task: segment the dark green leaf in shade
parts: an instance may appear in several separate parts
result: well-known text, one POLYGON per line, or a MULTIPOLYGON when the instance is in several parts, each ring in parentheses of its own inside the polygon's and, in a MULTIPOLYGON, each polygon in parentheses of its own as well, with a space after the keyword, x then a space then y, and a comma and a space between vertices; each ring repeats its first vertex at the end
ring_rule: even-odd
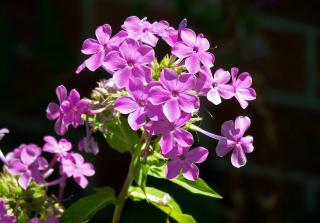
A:
POLYGON ((105 187, 103 188, 97 189, 95 194, 91 195, 81 198, 70 206, 64 213, 60 220, 64 223, 84 223, 89 222, 90 219, 99 211, 108 205, 113 204, 119 204, 122 202, 116 198, 114 190, 110 187, 105 187))

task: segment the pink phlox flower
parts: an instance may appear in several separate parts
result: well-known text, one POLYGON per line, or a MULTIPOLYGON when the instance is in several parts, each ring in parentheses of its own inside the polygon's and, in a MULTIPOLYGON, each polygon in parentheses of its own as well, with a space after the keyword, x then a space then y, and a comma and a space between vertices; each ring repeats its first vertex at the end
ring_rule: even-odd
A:
POLYGON ((114 105, 114 109, 119 112, 123 114, 129 114, 128 118, 128 122, 130 126, 133 130, 137 130, 143 126, 146 123, 147 117, 153 118, 157 115, 156 110, 162 109, 158 106, 152 105, 148 100, 148 87, 144 87, 143 82, 138 79, 130 79, 127 89, 129 96, 124 96, 120 97, 115 101, 114 105))
POLYGON ((67 127, 63 119, 64 115, 62 111, 60 106, 64 100, 65 101, 67 98, 67 89, 62 85, 61 85, 56 88, 56 94, 59 101, 59 105, 53 102, 49 103, 49 104, 46 110, 48 120, 56 120, 55 125, 55 129, 56 133, 60 135, 64 135, 66 133, 67 129, 67 127))
POLYGON ((16 221, 16 217, 12 215, 9 215, 7 212, 7 210, 5 202, 2 200, 0 200, 0 222, 3 223, 15 223, 16 221))
POLYGON ((55 103, 50 102, 46 110, 48 120, 56 120, 55 126, 55 130, 57 134, 61 135, 65 134, 70 124, 75 128, 84 123, 82 118, 82 114, 88 113, 91 106, 91 101, 86 99, 80 99, 80 96, 77 90, 73 89, 70 91, 69 96, 66 88, 62 84, 56 88, 56 94, 59 101, 59 105, 55 103))
POLYGON ((228 84, 229 81, 231 76, 229 72, 222 69, 218 69, 215 73, 212 81, 212 85, 210 89, 207 94, 207 99, 213 103, 213 104, 217 105, 221 103, 221 97, 225 99, 229 99, 233 97, 234 95, 234 89, 232 85, 228 84))
POLYGON ((183 175, 183 176, 189 180, 195 181, 199 176, 199 170, 197 166, 193 163, 201 163, 205 161, 208 155, 208 150, 202 147, 197 147, 189 151, 189 147, 182 147, 177 144, 175 144, 174 149, 172 149, 169 153, 164 156, 169 159, 166 170, 166 176, 168 179, 172 179, 177 177, 180 173, 181 170, 183 175))
POLYGON ((93 165, 90 163, 85 163, 83 158, 80 154, 76 153, 70 153, 68 156, 63 158, 61 164, 61 168, 60 170, 61 174, 65 174, 68 177, 73 177, 73 178, 77 184, 81 186, 82 188, 86 188, 88 184, 87 176, 92 176, 96 173, 95 172, 93 165))
POLYGON ((63 121, 67 126, 70 124, 75 128, 76 128, 80 125, 84 124, 84 119, 83 121, 82 114, 88 113, 90 106, 91 108, 91 101, 87 99, 81 99, 79 94, 77 90, 73 89, 72 89, 69 94, 68 98, 64 101, 61 104, 61 109, 64 115, 63 121))
POLYGON ((209 41, 205 38, 204 38, 203 34, 196 35, 194 31, 187 28, 181 30, 181 40, 175 43, 172 49, 172 54, 176 56, 181 59, 185 59, 185 65, 188 71, 193 74, 198 73, 202 64, 207 67, 212 67, 214 63, 215 58, 213 54, 208 52, 210 45, 209 41))
POLYGON ((176 120, 180 117, 182 112, 192 113, 198 110, 200 105, 199 98, 191 93, 189 93, 193 90, 195 82, 195 77, 191 74, 186 74, 178 75, 175 71, 168 69, 164 69, 160 76, 160 80, 161 86, 155 86, 150 88, 149 95, 149 99, 152 104, 157 105, 163 105, 163 112, 166 117, 170 122, 174 122, 176 120))
POLYGON ((185 124, 185 123, 189 121, 191 117, 191 115, 186 113, 182 113, 181 117, 175 121, 174 122, 170 122, 166 119, 165 119, 158 121, 152 121, 148 123, 145 127, 146 131, 147 131, 152 135, 160 135, 160 145, 162 153, 162 154, 166 154, 172 150, 174 146, 175 142, 176 143, 183 147, 190 147, 193 143, 193 137, 191 133, 186 130, 182 128, 185 124))
POLYGON ((148 66, 154 59, 154 53, 153 49, 149 46, 141 44, 135 40, 129 38, 124 41, 119 47, 119 51, 112 51, 107 54, 105 58, 104 64, 104 68, 109 72, 113 74, 113 79, 117 87, 122 88, 127 87, 128 81, 131 77, 134 78, 138 78, 144 81, 144 83, 148 83, 152 80, 150 67, 148 66))
POLYGON ((45 183, 42 176, 42 172, 48 167, 48 163, 45 158, 40 156, 41 154, 41 148, 34 144, 22 144, 12 152, 8 153, 6 157, 7 162, 5 168, 13 175, 19 175, 19 179, 18 181, 21 187, 25 189, 27 188, 33 178, 37 183, 45 183))
POLYGON ((107 48, 107 44, 110 38, 112 32, 111 27, 109 24, 105 24, 101 26, 100 26, 96 29, 95 34, 97 39, 91 39, 93 38, 86 39, 83 43, 81 52, 86 55, 92 55, 80 65, 77 70, 76 73, 80 73, 86 66, 90 71, 94 71, 96 70, 102 65, 105 55, 108 50, 107 48))
POLYGON ((63 157, 67 155, 70 150, 72 149, 72 145, 68 140, 64 139, 62 139, 58 141, 53 137, 51 136, 45 136, 44 139, 45 143, 46 142, 43 147, 43 151, 59 155, 59 157, 63 157))
POLYGON ((252 79, 250 74, 248 72, 244 72, 240 74, 237 76, 239 72, 238 68, 233 67, 231 69, 232 85, 234 89, 234 93, 236 98, 240 104, 240 106, 244 109, 248 106, 248 102, 247 101, 255 100, 256 98, 256 91, 252 88, 251 87, 252 83, 252 79))
POLYGON ((219 157, 222 157, 232 151, 231 160, 232 165, 238 168, 245 165, 247 161, 245 153, 250 153, 254 150, 253 143, 253 136, 244 136, 244 134, 249 127, 251 122, 249 118, 245 116, 238 116, 235 121, 230 120, 223 123, 221 129, 222 135, 226 138, 220 139, 216 148, 216 152, 219 157))
POLYGON ((145 43, 153 47, 156 46, 156 45, 158 41, 158 37, 155 35, 161 35, 162 32, 169 26, 167 22, 163 20, 158 22, 154 22, 153 24, 147 21, 147 18, 139 19, 138 17, 134 16, 130 16, 125 20, 123 26, 122 24, 122 28, 128 32, 130 38, 134 39, 139 41, 140 40, 144 43, 145 43))

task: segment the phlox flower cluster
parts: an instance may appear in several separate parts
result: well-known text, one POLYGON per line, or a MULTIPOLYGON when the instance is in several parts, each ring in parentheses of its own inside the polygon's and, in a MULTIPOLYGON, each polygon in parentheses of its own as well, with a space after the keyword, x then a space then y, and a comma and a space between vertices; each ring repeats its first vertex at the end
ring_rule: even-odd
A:
MULTIPOLYGON (((145 18, 141 19, 132 15, 125 20, 120 31, 112 36, 112 30, 110 24, 105 24, 97 28, 95 33, 96 37, 84 40, 81 52, 89 57, 78 68, 76 73, 80 73, 86 68, 91 71, 95 71, 100 67, 112 76, 107 82, 113 84, 112 88, 117 96, 113 104, 113 109, 128 117, 128 123, 133 130, 141 130, 148 133, 152 137, 158 137, 162 155, 168 160, 166 175, 168 179, 176 178, 182 171, 183 176, 190 180, 197 180, 200 171, 194 163, 202 163, 208 157, 208 150, 202 147, 191 149, 194 142, 193 136, 190 130, 201 132, 218 141, 216 152, 218 156, 223 156, 232 151, 231 162, 236 167, 240 167, 246 164, 246 153, 253 152, 253 137, 243 135, 251 123, 248 117, 239 116, 233 121, 226 121, 222 126, 221 135, 208 132, 193 124, 192 119, 198 116, 198 112, 200 108, 200 97, 205 97, 216 106, 224 100, 235 98, 243 109, 247 107, 249 101, 256 99, 256 91, 251 87, 252 81, 251 75, 247 72, 240 73, 238 68, 233 67, 230 71, 221 68, 213 69, 215 59, 209 42, 203 33, 197 34, 191 29, 187 27, 187 21, 183 20, 177 29, 171 26, 165 20, 150 22, 145 18), (170 50, 167 56, 159 64, 155 55, 155 49, 160 40, 166 42, 170 50)), ((68 120, 64 123, 73 123, 68 120)))

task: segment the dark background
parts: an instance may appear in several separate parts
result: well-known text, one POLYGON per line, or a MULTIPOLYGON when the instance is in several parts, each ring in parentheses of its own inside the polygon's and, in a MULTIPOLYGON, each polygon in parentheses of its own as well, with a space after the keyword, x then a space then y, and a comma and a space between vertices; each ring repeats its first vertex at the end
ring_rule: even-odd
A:
MULTIPOLYGON (((23 143, 33 143, 43 144, 42 137, 48 134, 54 135, 53 122, 46 119, 45 110, 48 103, 56 100, 54 92, 57 85, 64 84, 70 89, 76 88, 87 97, 97 81, 106 75, 102 69, 94 73, 85 71, 78 75, 74 74, 75 69, 85 58, 80 51, 83 39, 94 36, 94 30, 99 24, 110 23, 115 33, 128 15, 147 16, 150 21, 165 19, 175 28, 181 19, 187 18, 189 27, 205 34, 213 46, 216 58, 215 67, 223 67, 229 69, 233 66, 239 67, 241 71, 248 71, 252 74, 258 97, 246 110, 242 110, 236 100, 225 101, 221 106, 214 106, 204 101, 202 114, 205 118, 205 129, 219 132, 223 121, 233 119, 238 115, 248 115, 252 120, 252 125, 248 132, 255 137, 255 151, 248 155, 248 164, 240 169, 233 168, 230 162, 230 157, 217 158, 214 151, 216 142, 201 136, 200 140, 211 152, 207 161, 200 165, 201 175, 225 199, 217 200, 196 196, 167 182, 152 180, 148 182, 172 193, 185 212, 193 215, 199 223, 224 222, 290 223, 311 222, 320 222, 318 211, 320 207, 320 149, 319 145, 320 135, 320 80, 320 28, 319 3, 315 0, 308 1, 286 0, 255 0, 249 1, 225 0, 175 0, 171 1, 129 0, 32 0, 10 0, 0 3, 0 127, 8 127, 12 132, 0 143, 3 150, 8 151, 23 143)), ((101 152, 97 157, 87 156, 95 164, 97 171, 95 177, 90 178, 90 185, 85 192, 73 183, 68 184, 66 205, 72 200, 91 192, 94 188, 110 184, 118 191, 126 175, 129 157, 111 150, 104 145, 101 135, 96 135, 101 147, 101 152)), ((122 222, 141 222, 165 223, 167 218, 161 212, 145 203, 134 203, 130 201, 126 204, 122 222)), ((92 222, 109 222, 112 214, 112 208, 108 208, 96 216, 92 222)), ((83 128, 69 130, 68 137, 76 143, 84 134, 83 128)))

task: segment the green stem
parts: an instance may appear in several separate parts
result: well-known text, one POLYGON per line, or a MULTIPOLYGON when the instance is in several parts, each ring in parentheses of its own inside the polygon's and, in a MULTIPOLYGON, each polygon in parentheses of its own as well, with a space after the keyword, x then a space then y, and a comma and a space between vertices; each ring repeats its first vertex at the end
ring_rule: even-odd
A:
POLYGON ((125 181, 117 198, 123 201, 121 204, 115 206, 112 222, 113 223, 119 223, 124 205, 126 200, 128 196, 128 190, 132 183, 134 178, 134 167, 133 163, 134 157, 132 154, 130 164, 127 176, 125 181))

